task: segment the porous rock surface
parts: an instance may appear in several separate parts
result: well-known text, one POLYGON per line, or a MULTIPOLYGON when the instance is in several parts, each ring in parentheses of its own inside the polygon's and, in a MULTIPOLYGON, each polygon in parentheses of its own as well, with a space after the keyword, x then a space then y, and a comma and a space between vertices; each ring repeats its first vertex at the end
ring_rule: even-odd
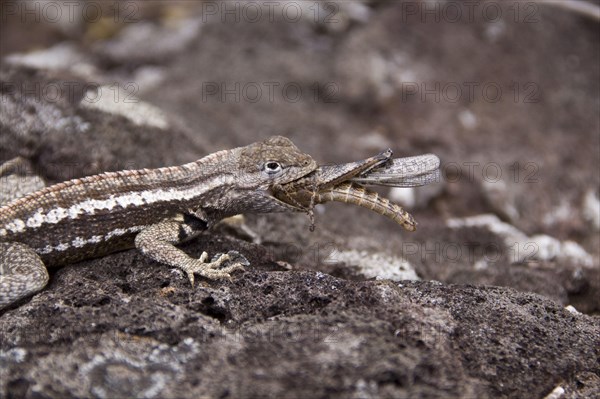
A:
POLYGON ((206 234, 185 249, 198 256, 202 248, 213 252, 235 247, 250 259, 253 266, 227 283, 203 282, 193 289, 183 274, 147 261, 133 250, 61 269, 54 275, 50 287, 25 304, 2 315, 2 391, 9 397, 204 397, 454 397, 542 397, 559 384, 571 390, 572 397, 581 397, 600 388, 597 376, 600 341, 600 323, 597 318, 572 313, 545 297, 508 288, 442 284, 437 282, 350 281, 311 271, 283 271, 255 246, 206 234))

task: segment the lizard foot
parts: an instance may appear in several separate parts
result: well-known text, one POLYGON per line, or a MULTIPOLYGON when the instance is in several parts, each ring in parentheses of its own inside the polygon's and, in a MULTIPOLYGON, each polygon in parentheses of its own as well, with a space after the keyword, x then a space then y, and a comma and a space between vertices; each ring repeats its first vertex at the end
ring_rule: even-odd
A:
POLYGON ((184 270, 187 274, 192 286, 194 285, 194 273, 211 280, 220 279, 227 279, 231 280, 231 273, 238 270, 243 270, 244 266, 248 266, 249 264, 248 260, 236 251, 230 251, 226 254, 218 254, 209 262, 207 262, 208 254, 204 251, 199 259, 194 259, 183 267, 184 270), (223 267, 224 263, 227 266, 223 267))

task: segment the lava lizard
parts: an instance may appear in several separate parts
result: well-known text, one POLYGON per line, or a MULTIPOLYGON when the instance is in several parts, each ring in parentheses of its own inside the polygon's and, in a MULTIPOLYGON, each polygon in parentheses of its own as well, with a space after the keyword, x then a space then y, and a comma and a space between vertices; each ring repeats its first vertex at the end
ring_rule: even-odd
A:
POLYGON ((391 160, 391 150, 359 162, 319 167, 309 154, 302 153, 287 137, 275 136, 264 141, 229 150, 220 151, 190 163, 179 166, 103 173, 52 185, 13 201, 0 208, 0 310, 44 288, 50 279, 45 266, 58 266, 134 247, 153 260, 184 270, 193 286, 195 273, 209 279, 229 279, 231 273, 248 265, 248 261, 234 251, 216 256, 210 262, 205 251, 197 260, 175 246, 195 237, 224 218, 241 213, 261 213, 291 211, 305 211, 312 214, 313 204, 334 201, 352 203, 371 209, 396 221, 409 230, 414 230, 416 224, 410 215, 398 206, 357 184, 408 186, 428 184, 440 162, 434 155, 423 156, 416 164, 425 166, 425 180, 421 179, 420 171, 406 171, 404 167, 416 163, 406 158, 391 160))

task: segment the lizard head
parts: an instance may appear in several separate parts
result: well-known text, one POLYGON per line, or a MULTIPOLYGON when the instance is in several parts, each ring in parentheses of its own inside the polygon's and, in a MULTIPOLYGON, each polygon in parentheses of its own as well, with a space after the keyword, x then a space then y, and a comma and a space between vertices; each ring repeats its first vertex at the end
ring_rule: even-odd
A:
POLYGON ((251 187, 259 187, 263 189, 267 189, 274 185, 286 184, 296 180, 310 173, 316 169, 317 165, 311 156, 302 152, 287 138, 280 136, 273 136, 261 142, 254 143, 242 148, 239 158, 239 169, 244 176, 244 181, 239 183, 246 183, 251 187))
POLYGON ((302 210, 296 206, 278 198, 273 194, 279 187, 289 184, 309 175, 317 169, 317 164, 311 156, 302 152, 287 138, 280 136, 273 136, 263 141, 251 144, 245 147, 240 148, 238 163, 239 177, 235 180, 238 187, 244 190, 245 198, 241 198, 236 201, 244 203, 246 211, 262 212, 295 211, 302 210))

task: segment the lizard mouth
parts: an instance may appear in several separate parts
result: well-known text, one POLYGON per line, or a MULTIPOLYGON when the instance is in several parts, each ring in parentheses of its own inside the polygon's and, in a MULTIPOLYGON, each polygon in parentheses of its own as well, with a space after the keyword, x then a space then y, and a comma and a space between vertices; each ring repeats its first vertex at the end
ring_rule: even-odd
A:
POLYGON ((398 205, 374 191, 368 189, 363 185, 373 185, 403 187, 412 187, 426 184, 439 180, 439 158, 431 154, 415 157, 392 159, 392 151, 388 149, 377 155, 360 161, 343 164, 321 166, 314 171, 299 179, 289 183, 272 188, 272 196, 297 211, 303 211, 309 214, 311 221, 311 230, 314 230, 314 205, 334 201, 352 204, 369 209, 391 219, 410 231, 416 230, 417 224, 413 217, 406 211, 398 205))
POLYGON ((321 165, 313 171, 302 177, 286 184, 282 184, 271 187, 271 195, 276 199, 297 211, 304 211, 312 214, 314 206, 320 195, 323 195, 333 189, 357 175, 371 169, 376 166, 388 161, 391 156, 391 150, 388 150, 376 156, 360 161, 350 163, 333 165, 321 165))

